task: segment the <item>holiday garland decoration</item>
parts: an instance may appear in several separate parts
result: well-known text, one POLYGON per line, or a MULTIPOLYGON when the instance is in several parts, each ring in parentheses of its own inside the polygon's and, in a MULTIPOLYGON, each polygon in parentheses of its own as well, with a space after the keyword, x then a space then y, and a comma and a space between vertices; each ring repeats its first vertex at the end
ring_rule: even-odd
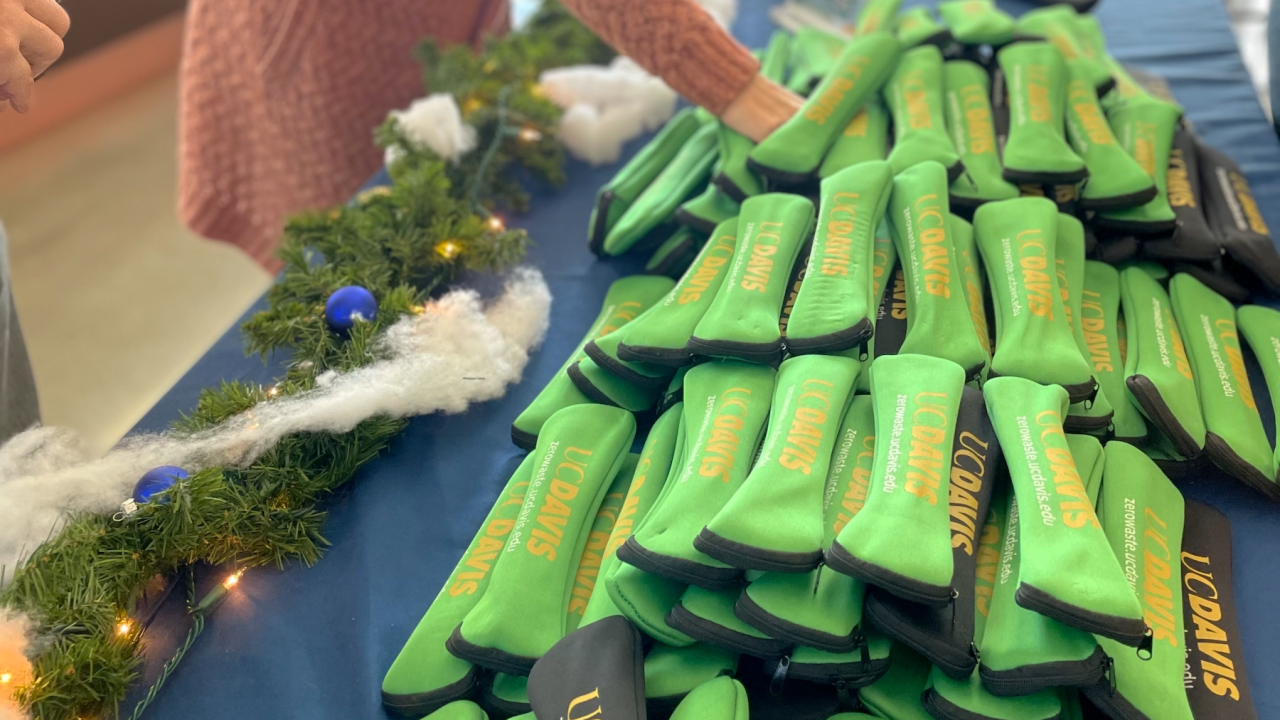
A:
MULTIPOLYGON (((488 42, 480 54, 463 47, 441 49, 428 40, 419 50, 431 92, 451 94, 476 134, 478 151, 449 162, 413 140, 391 119, 376 131, 379 144, 398 148, 389 186, 369 191, 349 206, 299 216, 289 221, 280 253, 286 269, 268 293, 268 307, 243 325, 247 351, 264 356, 286 351, 292 359, 284 376, 271 388, 237 382, 203 390, 195 408, 174 427, 179 436, 211 431, 267 401, 312 391, 335 375, 368 367, 381 360, 384 333, 402 318, 433 309, 429 301, 467 272, 508 270, 523 256, 528 238, 491 213, 496 204, 523 210, 529 200, 509 170, 518 164, 553 185, 563 180, 563 151, 554 137, 561 110, 540 94, 535 81, 542 70, 568 64, 607 62, 614 54, 558 4, 548 0, 523 30, 488 42), (377 300, 377 313, 336 332, 328 321, 323 306, 333 292, 347 286, 361 286, 377 300)), ((304 432, 286 435, 246 467, 213 467, 195 471, 163 493, 114 516, 86 512, 66 518, 0 582, 0 638, 9 649, 24 631, 37 641, 28 645, 30 669, 0 667, 0 700, 9 695, 24 709, 42 720, 113 716, 137 674, 144 622, 132 614, 139 601, 179 573, 197 563, 232 564, 233 572, 201 601, 188 592, 194 623, 190 637, 161 675, 165 678, 203 626, 207 613, 234 587, 247 567, 316 562, 323 550, 324 498, 383 450, 405 428, 405 419, 375 416, 342 433, 304 432)), ((158 687, 133 712, 137 718, 158 687)), ((473 294, 455 302, 479 304, 473 294)))

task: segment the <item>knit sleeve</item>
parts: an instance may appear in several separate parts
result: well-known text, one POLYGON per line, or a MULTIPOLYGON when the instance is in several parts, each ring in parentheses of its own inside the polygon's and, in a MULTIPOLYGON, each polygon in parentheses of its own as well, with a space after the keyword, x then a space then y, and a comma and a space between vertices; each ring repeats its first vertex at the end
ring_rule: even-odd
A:
POLYGON ((685 98, 719 114, 744 90, 758 71, 759 63, 747 50, 722 29, 708 13, 691 0, 562 0, 570 10, 614 48, 627 55, 651 73, 659 76, 685 98))

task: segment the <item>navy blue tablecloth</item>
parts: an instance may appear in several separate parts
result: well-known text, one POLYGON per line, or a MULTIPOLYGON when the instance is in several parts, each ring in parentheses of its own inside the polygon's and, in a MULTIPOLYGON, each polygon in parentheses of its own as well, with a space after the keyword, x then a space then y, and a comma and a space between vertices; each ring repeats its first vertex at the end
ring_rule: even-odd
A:
MULTIPOLYGON (((378 698, 382 676, 460 556, 520 456, 509 440, 509 424, 559 367, 595 315, 609 283, 636 270, 634 262, 600 262, 588 253, 583 232, 596 188, 614 171, 571 162, 566 170, 570 181, 560 189, 534 188, 533 210, 509 221, 528 230, 535 243, 528 260, 544 272, 554 295, 550 333, 526 370, 524 381, 502 398, 459 415, 416 418, 383 456, 368 465, 327 506, 330 516, 324 533, 333 545, 316 567, 250 570, 230 600, 213 615, 204 633, 148 712, 158 720, 278 720, 283 717, 317 720, 354 720, 385 717, 378 698)), ((1220 0, 1104 0, 1097 11, 1115 56, 1165 76, 1202 136, 1242 163, 1268 222, 1280 230, 1280 146, 1251 90, 1220 0)), ((1236 583, 1245 654, 1260 718, 1280 718, 1280 625, 1268 613, 1280 590, 1280 506, 1269 504, 1217 473, 1207 472, 1184 485, 1185 493, 1225 510, 1234 527, 1236 583)), ((160 430, 195 402, 199 390, 225 379, 269 383, 280 369, 244 356, 238 332, 233 327, 140 422, 139 430, 160 430)), ((176 596, 162 606, 146 633, 148 659, 141 685, 150 684, 188 626, 176 596)), ((734 33, 749 46, 763 46, 770 32, 766 0, 744 0, 734 33)), ((202 584, 214 583, 221 573, 204 571, 202 584)), ((1005 2, 1015 13, 1029 6, 1005 2)), ((633 153, 644 141, 636 140, 627 147, 633 153)))

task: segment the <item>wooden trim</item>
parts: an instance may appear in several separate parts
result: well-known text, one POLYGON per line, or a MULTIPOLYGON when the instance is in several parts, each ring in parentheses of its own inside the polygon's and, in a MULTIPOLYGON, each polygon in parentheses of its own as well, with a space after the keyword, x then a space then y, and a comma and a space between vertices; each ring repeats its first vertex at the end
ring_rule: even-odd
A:
POLYGON ((0 115, 0 152, 12 149, 41 134, 176 68, 181 55, 185 13, 178 12, 158 20, 83 55, 66 64, 58 64, 36 81, 30 109, 26 114, 18 114, 10 109, 0 115))

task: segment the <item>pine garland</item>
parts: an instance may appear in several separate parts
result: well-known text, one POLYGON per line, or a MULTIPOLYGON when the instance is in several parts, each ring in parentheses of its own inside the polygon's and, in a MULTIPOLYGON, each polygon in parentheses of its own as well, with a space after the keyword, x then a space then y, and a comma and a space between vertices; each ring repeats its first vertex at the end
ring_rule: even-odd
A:
MULTIPOLYGON (((561 112, 538 92, 535 79, 546 68, 585 62, 607 62, 613 53, 553 0, 547 1, 525 30, 489 42, 478 55, 461 46, 442 51, 429 41, 420 48, 428 91, 452 93, 479 136, 479 149, 494 148, 487 164, 476 150, 454 165, 409 142, 391 120, 376 130, 381 145, 399 147, 403 157, 391 167, 391 185, 341 208, 298 216, 288 223, 280 255, 286 264, 282 277, 267 294, 269 307, 243 325, 247 351, 265 358, 285 352, 292 361, 278 385, 268 388, 236 382, 203 391, 194 409, 174 426, 178 433, 211 428, 269 398, 312 388, 320 372, 353 370, 376 359, 374 341, 384 329, 471 271, 499 271, 513 266, 523 256, 528 240, 523 230, 508 230, 488 215, 497 203, 522 210, 529 199, 511 173, 517 165, 547 183, 563 182, 563 153, 554 133, 561 112), (376 320, 357 324, 344 338, 326 328, 323 303, 335 289, 354 283, 369 289, 380 303, 376 320)), ((168 503, 149 502, 122 520, 95 514, 76 515, 24 560, 0 595, 0 607, 24 612, 36 622, 39 636, 31 681, 13 689, 14 697, 39 720, 114 717, 139 668, 142 623, 131 618, 140 599, 195 563, 244 567, 317 562, 325 546, 323 500, 377 455, 405 428, 406 420, 373 417, 344 434, 306 433, 288 436, 245 469, 215 468, 199 471, 167 492, 168 503)))

